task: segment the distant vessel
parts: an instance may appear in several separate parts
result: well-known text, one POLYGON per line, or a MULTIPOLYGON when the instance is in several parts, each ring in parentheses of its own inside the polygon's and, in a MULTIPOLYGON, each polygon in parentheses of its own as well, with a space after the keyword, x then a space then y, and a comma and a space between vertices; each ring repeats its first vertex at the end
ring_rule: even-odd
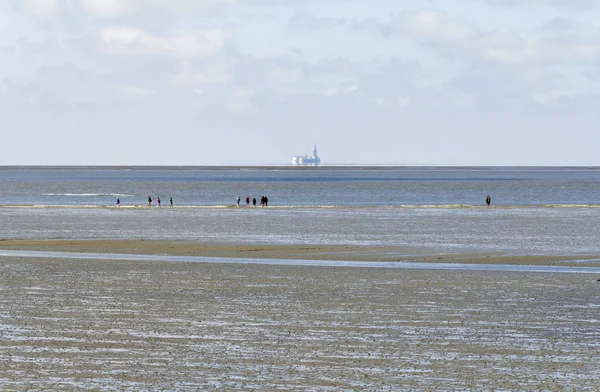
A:
POLYGON ((317 147, 315 144, 313 151, 313 155, 309 157, 306 153, 304 156, 294 156, 292 159, 292 164, 295 166, 317 166, 320 164, 321 160, 317 153, 317 147))

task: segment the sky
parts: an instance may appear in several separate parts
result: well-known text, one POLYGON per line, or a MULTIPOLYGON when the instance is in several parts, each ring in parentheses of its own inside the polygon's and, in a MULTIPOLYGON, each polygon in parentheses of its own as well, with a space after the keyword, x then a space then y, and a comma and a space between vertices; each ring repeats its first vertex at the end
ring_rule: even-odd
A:
POLYGON ((595 0, 0 0, 0 165, 288 165, 294 155, 310 153, 317 144, 323 164, 500 165, 600 165, 600 21, 600 2, 595 0))

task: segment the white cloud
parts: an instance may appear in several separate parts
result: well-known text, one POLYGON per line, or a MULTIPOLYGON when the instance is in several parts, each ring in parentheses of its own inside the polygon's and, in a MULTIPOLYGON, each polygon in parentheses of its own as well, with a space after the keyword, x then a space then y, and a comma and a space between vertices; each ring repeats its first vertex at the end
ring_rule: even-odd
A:
POLYGON ((236 0, 135 0, 77 0, 85 11, 91 15, 100 18, 118 18, 128 16, 135 16, 139 17, 150 14, 169 15, 176 15, 180 17, 185 17, 191 15, 199 15, 209 13, 215 11, 220 6, 236 2, 236 0))
POLYGON ((81 0, 81 4, 84 10, 94 15, 101 17, 110 17, 121 16, 130 13, 134 10, 134 1, 130 0, 81 0))
POLYGON ((537 93, 532 96, 533 101, 542 104, 547 104, 554 103, 561 99, 571 99, 580 95, 583 95, 583 93, 579 91, 571 91, 558 90, 545 93, 537 93))
POLYGON ((595 0, 478 0, 479 2, 502 6, 522 6, 543 8, 546 7, 571 8, 580 10, 583 9, 592 9, 598 7, 598 2, 595 0))
POLYGON ((110 53, 126 55, 152 55, 156 54, 168 55, 180 58, 197 58, 216 54, 222 50, 229 38, 229 34, 224 30, 215 28, 211 29, 192 31, 185 31, 176 35, 167 37, 155 36, 141 29, 133 27, 122 27, 118 28, 107 28, 102 31, 101 39, 106 48, 110 53))
POLYGON ((426 9, 400 16, 394 23, 400 31, 407 32, 414 38, 419 40, 439 42, 464 40, 472 38, 477 29, 468 23, 450 17, 447 13, 435 10, 426 9))
POLYGON ((350 85, 348 86, 344 86, 332 88, 327 89, 321 92, 321 96, 322 95, 326 97, 330 97, 341 94, 347 94, 359 91, 361 87, 354 85, 350 85))
POLYGON ((256 93, 254 90, 246 88, 236 88, 235 90, 234 88, 232 95, 234 99, 239 100, 243 100, 245 101, 253 99, 256 95, 256 93))
POLYGON ((59 9, 59 4, 58 0, 24 0, 25 8, 34 15, 46 17, 54 15, 59 9))
MULTIPOLYGON (((363 161, 392 160, 397 156, 393 143, 407 146, 403 153, 410 154, 416 141, 417 160, 444 163, 445 140, 455 132, 465 136, 476 135, 486 126, 523 136, 523 151, 530 150, 526 142, 550 127, 573 130, 576 135, 597 133, 596 110, 600 88, 600 29, 593 9, 581 10, 561 0, 495 0, 475 0, 459 2, 440 0, 417 0, 413 2, 317 0, 9 0, 10 6, 0 4, 0 24, 7 30, 0 44, 0 116, 12 116, 15 135, 44 128, 26 123, 32 117, 53 121, 60 132, 77 134, 87 127, 71 123, 75 112, 84 124, 98 124, 123 131, 123 119, 137 125, 127 132, 135 142, 120 157, 136 156, 136 148, 147 150, 138 137, 163 131, 167 125, 196 145, 210 134, 223 143, 250 133, 260 135, 241 147, 227 145, 229 163, 254 157, 246 151, 255 149, 276 162, 283 143, 305 145, 307 132, 334 145, 344 138, 336 159, 334 148, 327 153, 329 161, 343 160, 357 138, 368 129, 374 133, 363 149, 363 161), (273 148, 264 149, 263 140, 273 141, 273 148), (289 20, 299 5, 304 12, 289 20), (197 129, 215 129, 201 135, 197 129), (438 139, 439 150, 429 145, 438 139)), ((222 159, 222 148, 213 148, 197 164, 222 159)), ((493 146, 469 136, 474 148, 464 149, 466 162, 470 152, 493 146)), ((66 157, 78 146, 55 145, 51 147, 66 157)), ((36 154, 23 150, 6 163, 30 159, 36 154)), ((177 162, 182 150, 157 154, 177 162)), ((139 152, 139 163, 154 163, 139 152)), ((511 156, 496 161, 511 164, 511 156)), ((163 151, 159 142, 155 151, 163 151)))
POLYGON ((294 83, 299 81, 303 75, 304 71, 300 68, 285 68, 277 67, 270 71, 268 76, 271 81, 278 83, 287 84, 294 83))
POLYGON ((122 95, 134 97, 149 97, 158 95, 158 92, 156 90, 137 86, 127 85, 129 86, 122 86, 117 89, 122 95))
MULTIPOLYGON (((235 65, 231 60, 215 59, 201 64, 195 64, 191 61, 184 60, 179 63, 178 70, 168 76, 168 83, 174 87, 182 87, 187 89, 199 85, 223 84, 233 80, 235 73, 235 65)), ((202 88, 196 90, 204 91, 202 88)))
POLYGON ((572 21, 565 23, 564 19, 557 19, 559 14, 551 14, 550 19, 535 28, 521 29, 505 29, 493 27, 481 21, 474 23, 461 17, 456 17, 448 12, 434 9, 407 10, 394 15, 387 21, 371 18, 361 19, 322 17, 306 12, 294 16, 290 21, 292 28, 312 31, 345 28, 357 33, 366 32, 380 36, 392 41, 405 41, 418 45, 418 49, 427 51, 468 64, 475 64, 483 61, 505 66, 551 66, 558 62, 575 63, 581 61, 592 62, 600 60, 600 30, 594 25, 576 23, 572 21), (562 28, 551 27, 558 21, 562 28))
POLYGON ((237 114, 252 114, 256 113, 256 107, 255 102, 257 94, 253 89, 241 87, 235 87, 231 92, 227 106, 230 111, 237 114))
POLYGON ((375 99, 375 101, 376 105, 384 107, 402 107, 410 105, 412 103, 412 99, 409 97, 401 97, 399 98, 393 99, 383 98, 379 98, 375 99))

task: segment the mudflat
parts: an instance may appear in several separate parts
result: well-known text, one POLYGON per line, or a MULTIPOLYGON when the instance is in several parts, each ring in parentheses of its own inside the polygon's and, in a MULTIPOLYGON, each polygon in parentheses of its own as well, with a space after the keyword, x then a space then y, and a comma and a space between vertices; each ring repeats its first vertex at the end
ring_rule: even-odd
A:
POLYGON ((404 261, 458 263, 503 264, 536 265, 599 266, 600 255, 522 255, 491 253, 449 253, 439 254, 421 250, 389 246, 324 245, 318 244, 295 245, 291 244, 242 244, 232 243, 143 240, 0 240, 0 249, 75 252, 140 254, 237 258, 285 259, 320 260, 375 261, 404 261))
POLYGON ((3 390, 246 390, 558 390, 597 391, 600 368, 600 285, 596 276, 588 274, 412 270, 96 260, 32 259, 0 256, 0 384, 3 390))

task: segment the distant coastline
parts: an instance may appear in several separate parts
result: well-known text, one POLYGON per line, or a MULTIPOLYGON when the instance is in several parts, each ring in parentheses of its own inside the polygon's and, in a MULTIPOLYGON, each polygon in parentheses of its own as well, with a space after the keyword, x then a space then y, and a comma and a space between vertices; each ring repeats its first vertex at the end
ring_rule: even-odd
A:
POLYGON ((318 166, 295 166, 287 164, 281 164, 243 165, 238 165, 0 165, 0 170, 13 170, 18 169, 41 170, 162 170, 267 170, 271 169, 296 171, 301 170, 319 171, 320 170, 342 170, 346 169, 377 170, 395 169, 402 168, 423 170, 423 169, 446 170, 458 169, 481 170, 541 170, 545 169, 558 170, 562 169, 567 170, 600 170, 600 165, 596 166, 571 166, 565 165, 555 166, 549 165, 545 166, 541 165, 534 165, 530 166, 524 165, 501 165, 497 166, 493 165, 450 165, 428 164, 325 164, 318 166))

